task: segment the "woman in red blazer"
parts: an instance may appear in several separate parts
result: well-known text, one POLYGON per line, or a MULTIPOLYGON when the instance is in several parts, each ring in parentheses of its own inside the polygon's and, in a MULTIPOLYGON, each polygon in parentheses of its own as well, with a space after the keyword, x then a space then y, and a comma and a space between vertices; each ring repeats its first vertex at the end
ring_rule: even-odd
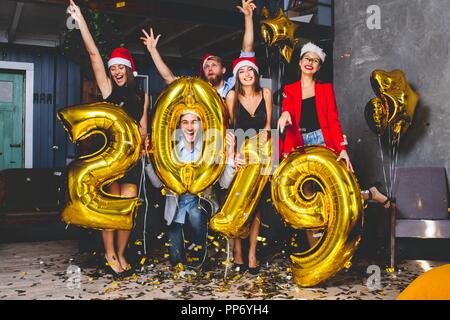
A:
MULTIPOLYGON (((285 156, 296 148, 306 145, 324 145, 332 149, 338 154, 337 161, 345 160, 348 170, 353 171, 349 156, 346 150, 346 142, 342 132, 332 84, 327 84, 316 82, 315 77, 325 59, 326 55, 321 48, 309 42, 302 49, 299 63, 301 76, 300 81, 284 86, 282 105, 282 113, 278 122, 278 129, 283 133, 286 129, 285 140, 280 142, 280 148, 285 156)), ((363 200, 373 200, 389 208, 391 199, 379 191, 376 185, 362 192, 363 200)), ((311 232, 307 232, 308 241, 312 246, 321 235, 316 235, 311 232)), ((314 186, 306 186, 305 193, 314 193, 314 186)))
POLYGON ((315 76, 325 59, 325 54, 322 49, 311 43, 307 43, 302 49, 300 63, 301 76, 300 81, 284 86, 282 105, 282 113, 278 123, 278 127, 282 134, 286 128, 285 140, 282 142, 281 149, 284 154, 290 153, 293 149, 309 144, 322 144, 332 149, 339 154, 338 160, 342 159, 346 161, 347 166, 349 170, 353 170, 346 148, 346 143, 341 128, 332 84, 328 84, 320 83, 315 80, 315 76))

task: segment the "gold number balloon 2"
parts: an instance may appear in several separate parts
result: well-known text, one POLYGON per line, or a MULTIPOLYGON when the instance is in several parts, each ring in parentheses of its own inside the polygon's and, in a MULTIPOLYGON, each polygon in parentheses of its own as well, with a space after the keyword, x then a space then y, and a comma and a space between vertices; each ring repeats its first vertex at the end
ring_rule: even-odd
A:
POLYGON ((199 194, 219 179, 225 164, 225 148, 223 144, 225 133, 224 105, 222 100, 215 89, 208 83, 198 78, 182 77, 175 81, 160 95, 156 104, 156 109, 152 123, 152 145, 151 158, 158 175, 165 186, 177 194, 182 194, 188 192, 194 194, 199 194), (195 162, 190 163, 182 162, 174 153, 176 141, 174 137, 181 114, 187 111, 192 111, 199 115, 202 125, 202 156, 195 162))
POLYGON ((360 233, 363 223, 363 209, 360 189, 355 177, 342 162, 337 162, 335 153, 327 148, 318 146, 308 146, 293 152, 283 161, 274 173, 271 189, 274 206, 288 224, 297 229, 323 229, 323 235, 316 245, 306 252, 296 254, 291 256, 293 267, 294 282, 298 285, 304 287, 313 286, 329 278, 344 267, 349 267, 352 256, 360 241, 360 233), (303 192, 303 185, 309 182, 315 182, 321 190, 309 196, 303 192))
POLYGON ((272 162, 271 153, 271 140, 270 131, 263 131, 244 142, 240 152, 245 158, 247 164, 238 171, 222 209, 210 219, 210 228, 215 231, 219 232, 229 238, 236 238, 241 236, 245 236, 248 232, 247 224, 260 198, 262 191, 270 176, 272 162))
POLYGON ((106 185, 124 176, 125 172, 139 159, 141 140, 138 124, 120 107, 107 103, 95 103, 86 105, 73 106, 62 109, 57 115, 73 142, 81 141, 94 134, 101 134, 105 140, 103 147, 95 153, 81 157, 70 164, 68 170, 68 192, 69 200, 63 212, 62 217, 65 222, 90 228, 101 229, 119 229, 128 230, 132 229, 134 216, 139 204, 138 198, 111 195, 103 191, 106 185))

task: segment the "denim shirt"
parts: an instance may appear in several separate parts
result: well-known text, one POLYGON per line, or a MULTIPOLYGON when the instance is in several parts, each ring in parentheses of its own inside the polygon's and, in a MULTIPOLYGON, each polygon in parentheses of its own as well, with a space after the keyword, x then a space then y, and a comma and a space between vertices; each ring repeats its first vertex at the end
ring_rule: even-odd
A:
MULTIPOLYGON (((187 198, 183 199, 184 194, 179 196, 167 189, 166 198, 166 202, 164 212, 164 218, 168 226, 173 222, 184 221, 185 216, 185 212, 177 216, 177 214, 180 210, 180 203, 187 209, 194 205, 198 206, 200 201, 199 197, 194 195, 185 194, 187 198), (195 196, 195 205, 193 199, 189 196, 195 196)), ((236 172, 233 159, 227 157, 225 168, 218 182, 221 188, 228 189, 233 179, 236 172)), ((210 207, 209 214, 212 215, 216 213, 219 209, 218 201, 211 186, 202 193, 202 199, 208 203, 210 207)), ((158 188, 163 187, 163 184, 156 173, 151 163, 148 163, 145 168, 146 173, 154 187, 158 188)), ((185 155, 190 157, 194 156, 195 150, 198 148, 194 148, 193 153, 186 153, 185 155)), ((179 152, 179 156, 183 158, 183 153, 180 153, 181 149, 181 145, 177 145, 179 152)), ((202 149, 198 149, 199 152, 202 149)), ((190 160, 185 162, 191 162, 190 160)), ((186 149, 185 151, 190 151, 186 149)))
MULTIPOLYGON (((179 196, 178 201, 178 210, 175 216, 174 222, 184 224, 185 222, 186 213, 198 208, 199 204, 199 197, 190 193, 186 193, 179 196)), ((202 142, 201 139, 197 139, 193 148, 191 149, 187 147, 183 137, 177 145, 178 156, 182 162, 189 163, 197 161, 201 155, 202 142)))

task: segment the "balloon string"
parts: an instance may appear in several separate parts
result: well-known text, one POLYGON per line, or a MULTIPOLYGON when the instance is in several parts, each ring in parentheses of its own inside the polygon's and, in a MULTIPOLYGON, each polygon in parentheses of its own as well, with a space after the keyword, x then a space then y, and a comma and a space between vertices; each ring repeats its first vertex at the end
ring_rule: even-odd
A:
POLYGON ((227 256, 225 266, 224 280, 226 283, 227 278, 228 270, 230 262, 230 241, 231 240, 227 239, 227 256))
POLYGON ((389 182, 387 190, 388 195, 391 195, 392 183, 392 165, 393 159, 392 161, 393 156, 392 143, 391 130, 388 130, 388 134, 389 152, 389 182))
POLYGON ((381 137, 382 136, 378 135, 378 140, 380 153, 381 157, 383 173, 385 186, 387 190, 386 191, 389 195, 388 186, 386 171, 384 157, 384 155, 381 142, 381 137))
MULTIPOLYGON (((398 158, 400 142, 401 134, 399 134, 396 146, 395 159, 393 173, 393 183, 395 186, 396 176, 397 169, 398 163, 398 158)), ((392 196, 392 194, 389 195, 392 196)))
POLYGON ((270 61, 272 61, 269 58, 268 46, 266 43, 265 47, 266 57, 266 61, 270 62, 268 63, 268 77, 271 78, 271 66, 270 61))
POLYGON ((144 253, 145 257, 147 254, 146 231, 147 223, 148 205, 148 201, 146 188, 145 183, 146 185, 145 168, 145 159, 143 156, 141 160, 142 164, 142 169, 140 182, 138 195, 140 198, 141 194, 141 193, 142 188, 144 192, 145 206, 145 211, 144 218, 143 233, 144 253))

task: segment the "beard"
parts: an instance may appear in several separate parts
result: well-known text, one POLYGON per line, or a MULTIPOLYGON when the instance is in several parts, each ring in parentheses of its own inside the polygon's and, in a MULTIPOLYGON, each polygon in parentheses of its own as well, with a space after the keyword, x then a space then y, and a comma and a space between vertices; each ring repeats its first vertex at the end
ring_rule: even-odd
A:
POLYGON ((209 83, 214 86, 215 86, 219 85, 222 80, 223 80, 223 75, 212 75, 214 76, 210 76, 206 78, 209 83))

